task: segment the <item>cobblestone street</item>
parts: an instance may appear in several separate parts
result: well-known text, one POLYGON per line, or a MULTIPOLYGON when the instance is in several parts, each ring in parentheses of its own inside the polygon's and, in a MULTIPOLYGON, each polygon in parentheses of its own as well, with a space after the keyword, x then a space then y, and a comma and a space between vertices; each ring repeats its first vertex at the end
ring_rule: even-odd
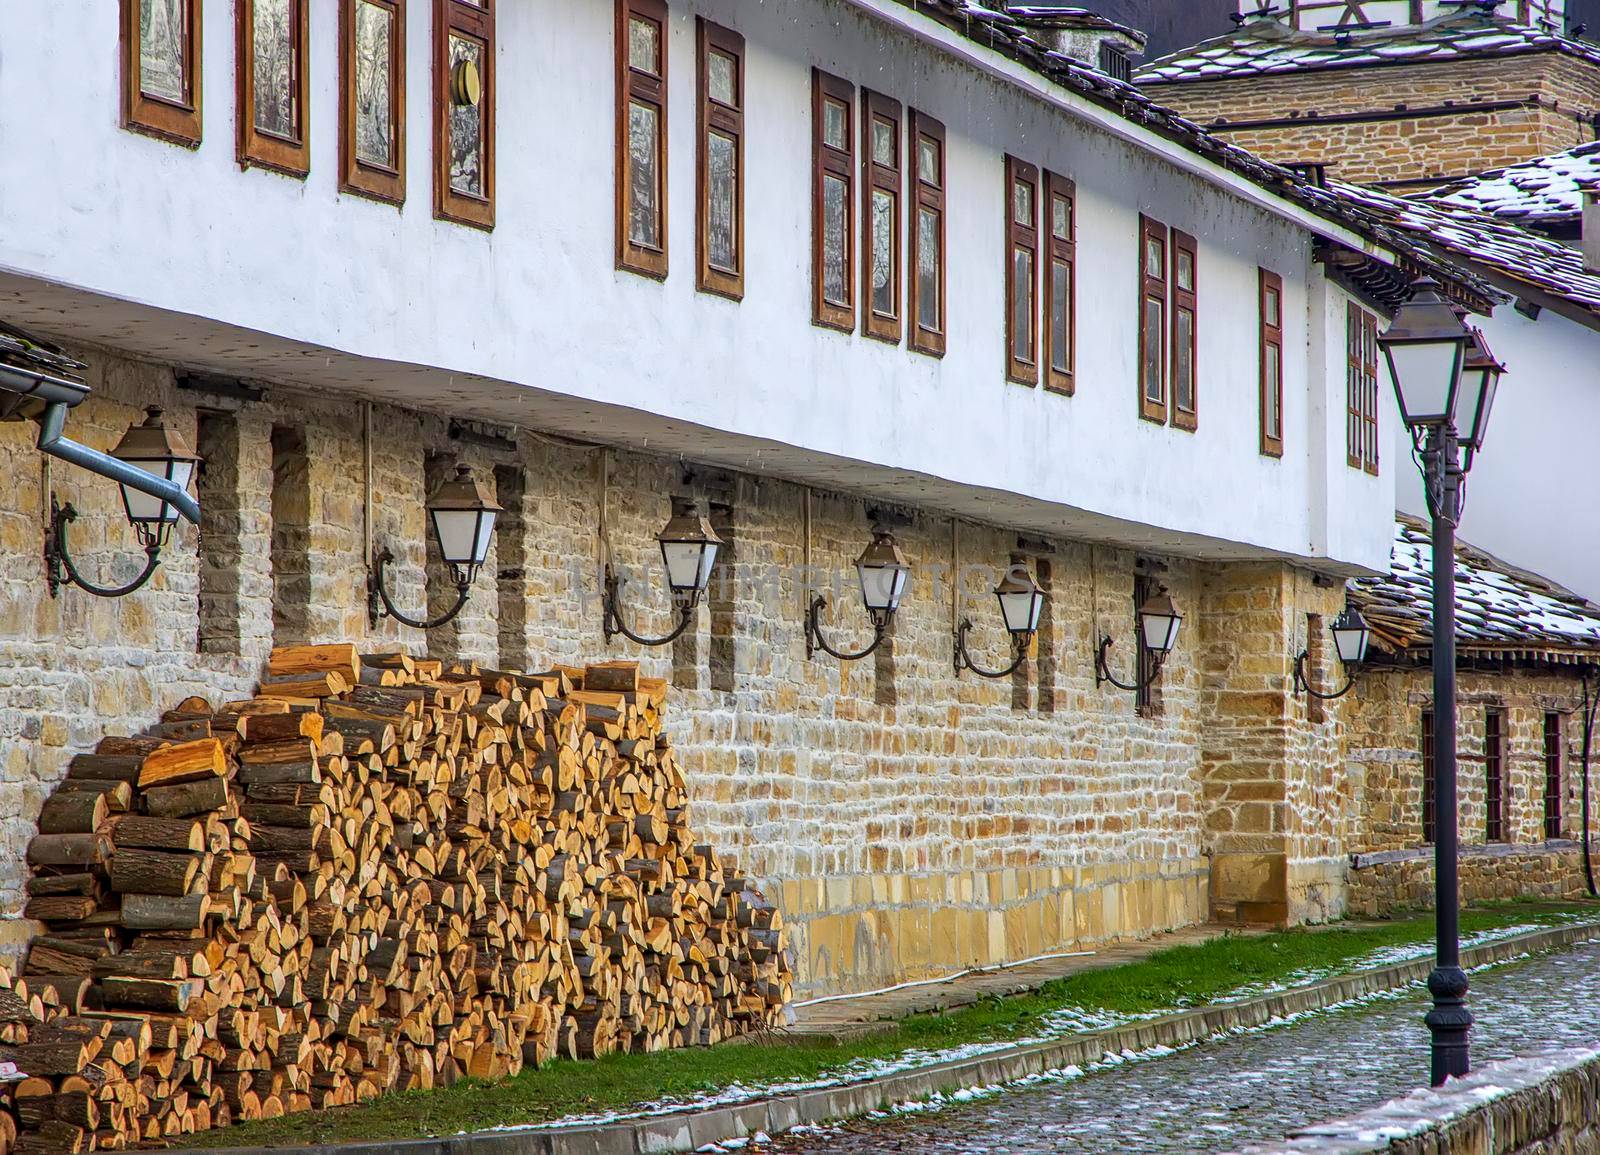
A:
MULTIPOLYGON (((1428 1063, 1424 992, 1415 987, 1402 998, 1383 999, 1358 1008, 1314 1016, 1295 1025, 1241 1035, 1164 1057, 1107 1066, 1074 1080, 891 1121, 865 1122, 836 1130, 782 1140, 775 1149, 790 1155, 827 1152, 842 1155, 915 1151, 947 1155, 1031 1155, 1060 1152, 1223 1152, 1251 1142, 1278 1138, 1292 1128, 1369 1107, 1426 1083, 1428 1063)), ((1592 1045, 1600 1038, 1600 945, 1590 944, 1565 953, 1512 964, 1473 975, 1472 1009, 1478 1021, 1473 1040, 1475 1065, 1557 1047, 1592 1045)))

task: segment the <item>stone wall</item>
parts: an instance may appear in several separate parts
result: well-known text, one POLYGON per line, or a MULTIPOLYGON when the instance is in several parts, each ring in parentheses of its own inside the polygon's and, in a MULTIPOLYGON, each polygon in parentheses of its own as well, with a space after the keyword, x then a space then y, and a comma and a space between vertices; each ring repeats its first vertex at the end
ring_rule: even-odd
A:
POLYGON ((1338 69, 1239 79, 1149 85, 1151 96, 1205 125, 1292 119, 1296 122, 1225 129, 1227 140, 1279 162, 1321 162, 1339 179, 1361 183, 1446 180, 1561 151, 1595 138, 1589 118, 1600 103, 1600 67, 1553 52, 1458 62, 1338 69))

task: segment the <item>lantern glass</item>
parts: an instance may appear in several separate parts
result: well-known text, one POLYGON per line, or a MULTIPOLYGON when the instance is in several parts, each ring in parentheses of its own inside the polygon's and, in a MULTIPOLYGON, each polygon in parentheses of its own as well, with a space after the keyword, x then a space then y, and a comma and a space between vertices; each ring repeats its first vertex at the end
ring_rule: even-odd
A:
POLYGON ((1433 278, 1425 277, 1416 282, 1411 297, 1397 311, 1388 329, 1379 337, 1404 421, 1408 427, 1454 423, 1460 375, 1470 333, 1433 278))
POLYGON ((1496 360, 1481 331, 1474 329, 1463 367, 1460 404, 1462 420, 1466 423, 1461 441, 1470 454, 1481 449, 1499 381, 1505 368, 1496 360))
POLYGON ((857 566, 864 604, 869 611, 891 613, 897 610, 909 573, 909 566, 902 563, 869 563, 862 560, 857 566))
MULTIPOLYGON (((180 433, 167 425, 159 408, 148 408, 143 422, 130 428, 112 451, 112 457, 187 491, 199 459, 188 447, 180 433)), ((169 502, 123 483, 120 487, 127 517, 146 546, 163 546, 179 516, 177 508, 169 502)))
POLYGON ((1147 649, 1156 654, 1164 656, 1170 652, 1175 645, 1182 620, 1169 595, 1163 590, 1148 599, 1139 609, 1139 624, 1143 643, 1147 649))
POLYGON ((1339 657, 1345 666, 1355 666, 1364 663, 1370 639, 1370 628, 1360 613, 1352 608, 1347 608, 1336 619, 1330 628, 1339 657))
POLYGON ((994 591, 999 603, 1006 630, 1014 636, 1027 635, 1036 632, 1045 596, 1022 563, 1014 563, 994 591))
POLYGON ((480 567, 485 560, 495 520, 495 512, 482 509, 440 509, 430 510, 441 556, 448 565, 480 567))
POLYGON ((700 515, 694 503, 681 499, 674 499, 674 513, 657 538, 661 551, 669 586, 675 595, 698 595, 707 589, 721 540, 707 520, 700 515))
MULTIPOLYGON (((177 522, 179 515, 176 507, 160 498, 123 484, 121 489, 128 520, 137 526, 141 524, 177 522)), ((146 460, 124 459, 127 463, 155 476, 167 480, 182 489, 188 489, 194 471, 195 461, 170 458, 146 460)))

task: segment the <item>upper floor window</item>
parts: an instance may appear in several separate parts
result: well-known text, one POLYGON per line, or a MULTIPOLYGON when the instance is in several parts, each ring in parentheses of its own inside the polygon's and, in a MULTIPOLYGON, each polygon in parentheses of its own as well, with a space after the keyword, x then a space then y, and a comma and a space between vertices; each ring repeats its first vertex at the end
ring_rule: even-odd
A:
POLYGON ((863 314, 863 331, 867 336, 895 343, 901 339, 901 191, 903 187, 901 137, 902 110, 899 102, 873 92, 864 92, 862 145, 863 285, 866 307, 863 314))
POLYGON ((818 70, 813 71, 813 317, 816 324, 851 331, 855 326, 854 141, 855 88, 849 82, 818 70))
POLYGON ((494 123, 495 89, 494 0, 435 0, 435 210, 437 217, 488 229, 494 225, 494 123))
POLYGON ((941 357, 946 350, 945 235, 946 141, 944 124, 914 109, 910 115, 911 160, 914 190, 911 253, 910 308, 912 323, 910 349, 941 357))
POLYGON ((1172 270, 1172 402, 1171 421, 1174 427, 1192 431, 1197 427, 1197 244, 1192 236, 1174 229, 1171 235, 1172 270))
POLYGON ((1130 57, 1125 51, 1106 41, 1101 41, 1098 52, 1100 69, 1117 80, 1132 83, 1132 65, 1130 57))
POLYGON ((697 288, 737 299, 742 299, 744 268, 744 41, 741 35, 699 17, 697 21, 699 132, 697 162, 698 213, 697 232, 698 263, 697 288))
POLYGON ((1377 318, 1351 301, 1347 306, 1347 462, 1353 468, 1361 468, 1373 475, 1379 470, 1378 413, 1377 318))
POLYGON ((405 0, 341 0, 341 98, 340 137, 341 189, 397 204, 405 198, 405 0))
POLYGON ((667 9, 662 0, 617 0, 616 60, 617 80, 616 190, 616 258, 618 267, 657 278, 668 276, 666 171, 667 143, 667 9))
POLYGON ((1168 401, 1167 360, 1168 228, 1162 223, 1141 215, 1139 259, 1140 263, 1139 376, 1141 417, 1163 423, 1167 420, 1168 401))
POLYGON ((122 86, 122 122, 125 127, 188 146, 198 146, 202 137, 201 59, 202 0, 121 0, 122 86))
POLYGON ((1007 341, 1006 372, 1008 380, 1031 385, 1038 381, 1036 294, 1039 241, 1038 171, 1037 167, 1007 155, 1005 162, 1007 196, 1005 206, 1008 247, 1006 261, 1006 282, 1007 302, 1006 329, 1007 341))
POLYGON ((1283 371, 1282 360, 1283 338, 1283 307, 1282 280, 1278 275, 1265 269, 1259 269, 1259 449, 1261 454, 1280 458, 1283 453, 1283 371))
POLYGON ((304 176, 310 168, 306 125, 309 88, 306 68, 309 0, 238 0, 236 11, 237 60, 237 159, 242 166, 256 165, 294 176, 304 176))
POLYGON ((1141 214, 1139 259, 1140 265, 1139 367, 1140 411, 1143 418, 1189 431, 1197 429, 1197 243, 1193 237, 1141 214))
POLYGON ((1047 263, 1044 276, 1045 304, 1044 308, 1045 382, 1047 387, 1071 395, 1075 382, 1075 186, 1072 180, 1047 172, 1045 176, 1045 210, 1047 263))

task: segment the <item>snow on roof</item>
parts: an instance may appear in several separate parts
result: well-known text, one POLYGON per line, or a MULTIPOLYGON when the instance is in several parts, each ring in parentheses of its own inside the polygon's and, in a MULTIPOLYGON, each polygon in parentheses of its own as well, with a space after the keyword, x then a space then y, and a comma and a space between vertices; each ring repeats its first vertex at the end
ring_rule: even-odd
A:
MULTIPOLYGON (((1460 652, 1490 653, 1568 662, 1593 659, 1600 651, 1600 607, 1543 577, 1515 567, 1458 539, 1456 544, 1457 642, 1460 652)), ((1389 574, 1350 582, 1349 597, 1373 629, 1375 643, 1393 653, 1430 649, 1432 636, 1432 547, 1429 527, 1418 519, 1398 514, 1389 574)))
POLYGON ((1367 66, 1398 62, 1445 61, 1539 51, 1566 51, 1600 64, 1600 52, 1582 43, 1496 15, 1476 10, 1451 14, 1421 25, 1335 33, 1295 31, 1273 19, 1248 20, 1236 31, 1144 64, 1135 75, 1141 85, 1272 75, 1335 68, 1367 66))
POLYGON ((1036 23, 1059 28, 1074 28, 1112 32, 1122 35, 1142 46, 1148 41, 1147 33, 1108 18, 1088 8, 1041 0, 1037 3, 1009 3, 1006 8, 1009 13, 1027 23, 1036 23))
POLYGON ((1574 221, 1581 216, 1584 191, 1600 187, 1600 142, 1591 142, 1570 150, 1466 178, 1437 188, 1419 198, 1439 204, 1471 208, 1505 219, 1534 224, 1574 221))

